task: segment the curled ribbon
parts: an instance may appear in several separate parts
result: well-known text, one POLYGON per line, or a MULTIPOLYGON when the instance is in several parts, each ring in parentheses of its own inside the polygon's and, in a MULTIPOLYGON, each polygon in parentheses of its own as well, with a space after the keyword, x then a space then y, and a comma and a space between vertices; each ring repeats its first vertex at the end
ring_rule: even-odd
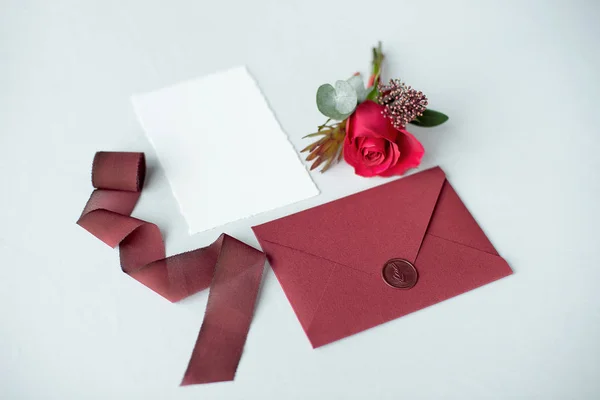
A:
POLYGON ((145 176, 145 158, 143 153, 111 152, 97 152, 92 167, 92 183, 95 188, 77 223, 99 239, 112 247, 119 245, 121 267, 124 272, 171 302, 177 302, 210 286, 206 313, 181 385, 185 385, 233 380, 239 363, 250 325, 266 258, 265 254, 226 234, 222 234, 215 242, 206 247, 172 256, 166 257, 163 239, 157 226, 130 216, 141 194, 145 176))

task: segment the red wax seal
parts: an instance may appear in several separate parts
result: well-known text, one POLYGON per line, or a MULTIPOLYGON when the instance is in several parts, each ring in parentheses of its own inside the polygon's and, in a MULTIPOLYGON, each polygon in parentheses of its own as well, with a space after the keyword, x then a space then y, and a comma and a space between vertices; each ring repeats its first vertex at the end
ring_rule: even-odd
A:
POLYGON ((395 258, 386 262, 383 268, 382 273, 383 280, 391 287, 401 289, 409 289, 415 286, 418 279, 418 274, 416 269, 413 264, 406 260, 399 258, 395 258))

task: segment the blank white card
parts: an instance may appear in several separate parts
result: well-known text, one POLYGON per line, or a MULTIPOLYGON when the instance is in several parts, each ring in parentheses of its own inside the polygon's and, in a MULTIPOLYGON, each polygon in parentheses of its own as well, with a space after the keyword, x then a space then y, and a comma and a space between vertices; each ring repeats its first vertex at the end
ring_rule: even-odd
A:
POLYGON ((244 66, 229 70, 132 97, 134 108, 143 129, 153 145, 192 234, 312 197, 319 193, 295 150, 275 118, 256 83, 244 66))

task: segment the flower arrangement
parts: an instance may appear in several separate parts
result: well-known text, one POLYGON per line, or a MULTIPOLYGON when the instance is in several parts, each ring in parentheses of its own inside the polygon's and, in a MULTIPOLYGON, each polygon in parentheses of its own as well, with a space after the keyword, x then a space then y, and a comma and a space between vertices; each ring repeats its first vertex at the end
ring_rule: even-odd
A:
POLYGON ((372 72, 366 87, 360 74, 356 73, 347 80, 338 80, 334 85, 326 84, 319 86, 316 97, 317 107, 328 119, 317 131, 304 137, 321 137, 300 152, 308 152, 307 161, 312 161, 311 170, 323 165, 321 172, 325 172, 333 165, 343 159, 354 168, 356 174, 365 177, 402 175, 409 169, 419 166, 425 150, 420 142, 406 129, 407 124, 425 127, 434 127, 449 120, 445 114, 427 108, 428 100, 422 92, 412 88, 399 79, 391 79, 388 84, 381 84, 381 71, 384 58, 381 42, 373 49, 372 72))

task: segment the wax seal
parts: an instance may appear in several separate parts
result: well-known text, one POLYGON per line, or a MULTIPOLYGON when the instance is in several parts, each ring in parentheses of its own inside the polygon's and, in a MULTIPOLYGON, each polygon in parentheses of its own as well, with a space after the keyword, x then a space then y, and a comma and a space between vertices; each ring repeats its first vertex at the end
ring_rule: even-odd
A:
POLYGON ((407 260, 399 258, 395 258, 386 262, 383 268, 382 273, 383 280, 391 287, 402 289, 409 289, 415 286, 418 279, 418 274, 416 268, 407 260))

